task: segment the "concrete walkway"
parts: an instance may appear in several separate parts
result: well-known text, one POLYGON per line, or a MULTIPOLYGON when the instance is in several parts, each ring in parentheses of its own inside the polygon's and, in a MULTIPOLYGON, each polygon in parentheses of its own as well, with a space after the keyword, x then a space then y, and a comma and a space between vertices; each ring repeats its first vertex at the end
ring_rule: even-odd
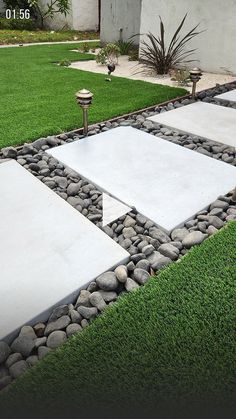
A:
POLYGON ((125 250, 78 211, 15 161, 11 160, 0 165, 0 194, 1 198, 0 215, 0 228, 1 232, 0 251, 1 278, 0 285, 0 340, 4 339, 9 340, 18 332, 19 328, 30 321, 36 322, 46 320, 55 306, 73 301, 81 288, 86 288, 88 284, 104 272, 126 262, 130 254, 125 250))
MULTIPOLYGON (((153 222, 168 233, 181 226, 198 212, 209 206, 217 196, 222 195, 235 187, 236 168, 232 166, 165 140, 131 127, 119 127, 99 134, 51 149, 47 152, 64 165, 70 168, 89 181, 130 207, 135 207, 137 211, 153 222)), ((165 111, 164 115, 170 113, 165 111)))
POLYGON ((8 44, 0 45, 0 48, 7 48, 12 47, 27 46, 44 45, 64 44, 76 44, 86 42, 90 43, 91 42, 100 42, 100 39, 95 39, 93 40, 71 41, 67 41, 43 42, 32 43, 16 44, 8 44))
POLYGON ((213 104, 206 103, 199 101, 180 108, 171 110, 167 112, 159 113, 148 118, 153 122, 160 124, 181 132, 187 133, 229 146, 235 148, 236 144, 235 131, 236 133, 236 109, 226 107, 213 104))

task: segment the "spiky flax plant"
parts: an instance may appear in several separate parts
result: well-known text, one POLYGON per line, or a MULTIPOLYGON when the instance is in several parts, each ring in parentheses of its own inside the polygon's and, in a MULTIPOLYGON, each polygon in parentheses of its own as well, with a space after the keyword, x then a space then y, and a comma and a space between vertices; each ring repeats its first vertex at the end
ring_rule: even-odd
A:
POLYGON ((167 74, 172 69, 178 67, 183 64, 186 64, 197 60, 189 59, 197 49, 186 49, 186 45, 190 42, 189 41, 204 31, 197 31, 199 24, 197 25, 185 35, 181 37, 180 33, 185 22, 187 15, 186 13, 173 36, 168 46, 166 45, 164 24, 160 16, 160 34, 157 36, 150 32, 145 34, 148 39, 141 41, 139 60, 142 65, 146 68, 157 74, 167 74))

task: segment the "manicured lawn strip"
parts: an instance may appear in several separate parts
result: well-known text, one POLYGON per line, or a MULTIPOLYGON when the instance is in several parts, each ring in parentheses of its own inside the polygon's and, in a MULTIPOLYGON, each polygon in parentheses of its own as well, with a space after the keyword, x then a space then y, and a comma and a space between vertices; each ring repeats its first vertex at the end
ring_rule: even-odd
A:
POLYGON ((7 392, 0 394, 0 405, 17 409, 21 407, 29 409, 35 406, 53 410, 65 407, 83 409, 109 407, 118 409, 131 407, 144 408, 151 406, 157 409, 166 403, 171 404, 178 400, 178 406, 183 407, 187 400, 193 407, 201 401, 209 406, 212 401, 220 405, 235 404, 236 376, 236 335, 235 318, 236 296, 236 222, 232 222, 218 233, 193 250, 179 262, 173 264, 161 272, 146 285, 138 290, 122 297, 101 316, 94 321, 91 326, 82 333, 72 337, 66 344, 50 355, 11 386, 7 392))
POLYGON ((30 31, 26 30, 10 30, 2 29, 0 32, 0 45, 9 44, 29 43, 42 42, 53 42, 81 40, 86 40, 99 39, 100 35, 96 32, 81 32, 72 30, 70 31, 58 31, 34 30, 30 31))
POLYGON ((1 91, 0 114, 0 148, 5 146, 22 144, 44 136, 55 134, 82 127, 82 113, 75 101, 75 93, 82 88, 90 89, 94 94, 94 103, 89 114, 90 123, 98 122, 171 99, 186 93, 184 89, 152 84, 140 81, 129 80, 124 78, 113 77, 112 83, 105 81, 106 77, 102 75, 58 66, 53 63, 66 59, 73 61, 81 59, 94 59, 94 55, 87 55, 69 51, 77 47, 74 43, 64 45, 48 45, 0 49, 0 83, 1 91))

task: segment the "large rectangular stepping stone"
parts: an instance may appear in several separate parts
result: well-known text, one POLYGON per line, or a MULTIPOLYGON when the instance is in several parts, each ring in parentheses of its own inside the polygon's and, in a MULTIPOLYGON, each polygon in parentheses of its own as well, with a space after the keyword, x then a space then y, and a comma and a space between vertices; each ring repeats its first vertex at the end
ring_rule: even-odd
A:
POLYGON ((236 102, 236 89, 229 91, 219 95, 215 96, 216 98, 221 99, 225 101, 236 102))
POLYGON ((64 302, 71 302, 75 298, 80 288, 85 286, 103 272, 127 260, 129 256, 127 252, 70 205, 13 160, 0 165, 0 230, 1 234, 0 249, 0 339, 10 339, 21 326, 32 321, 45 320, 54 306, 64 302))
POLYGON ((236 147, 236 110, 234 109, 207 103, 197 102, 176 109, 165 112, 149 117, 150 120, 157 123, 165 125, 171 128, 205 138, 234 147, 236 147))
POLYGON ((131 207, 135 207, 139 212, 153 221, 160 227, 168 232, 181 225, 216 199, 218 195, 226 193, 233 189, 236 183, 236 168, 227 164, 190 150, 144 132, 130 127, 119 127, 108 131, 48 150, 52 156, 76 171, 83 177, 87 179, 97 186, 131 207))

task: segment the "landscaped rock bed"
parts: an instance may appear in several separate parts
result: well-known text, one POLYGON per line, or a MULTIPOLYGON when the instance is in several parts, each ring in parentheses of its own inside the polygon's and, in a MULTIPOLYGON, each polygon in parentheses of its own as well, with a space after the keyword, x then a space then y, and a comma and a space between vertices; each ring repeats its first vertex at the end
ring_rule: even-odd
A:
MULTIPOLYGON (((232 194, 220 197, 210 205, 208 209, 200 212, 192 219, 186 222, 184 227, 173 231, 169 236, 157 227, 149 220, 134 210, 102 229, 102 193, 92 184, 84 180, 76 173, 45 153, 45 151, 51 147, 75 140, 84 136, 77 133, 70 133, 38 140, 31 144, 27 144, 18 149, 11 147, 4 149, 0 152, 0 162, 10 158, 15 159, 23 166, 105 232, 130 253, 130 261, 124 266, 118 266, 114 271, 105 273, 101 275, 85 289, 81 290, 76 301, 71 304, 58 307, 54 310, 46 323, 41 323, 31 326, 24 326, 15 340, 9 345, 4 342, 0 342, 0 388, 6 387, 12 380, 17 378, 51 351, 63 343, 73 334, 82 331, 92 319, 104 311, 107 305, 112 304, 122 293, 131 291, 145 284, 151 275, 185 255, 191 247, 202 242, 209 236, 213 234, 227 222, 236 218, 236 204, 232 200, 232 194)), ((129 125, 188 148, 236 166, 236 157, 234 148, 190 135, 180 133, 153 123, 145 119, 158 111, 162 112, 191 103, 191 99, 185 99, 181 102, 175 101, 163 107, 159 107, 152 111, 130 116, 126 118, 120 118, 116 121, 98 124, 90 128, 89 136, 120 125, 124 126, 129 125)), ((236 88, 236 82, 200 93, 198 96, 201 100, 214 101, 214 95, 236 88)))

